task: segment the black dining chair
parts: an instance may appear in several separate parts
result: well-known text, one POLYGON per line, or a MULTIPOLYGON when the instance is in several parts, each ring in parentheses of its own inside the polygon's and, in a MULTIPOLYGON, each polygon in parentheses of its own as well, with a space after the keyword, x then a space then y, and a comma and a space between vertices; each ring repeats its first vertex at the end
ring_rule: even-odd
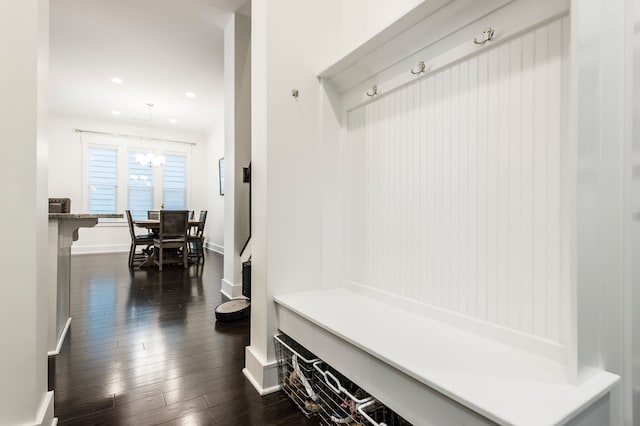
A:
POLYGON ((204 264, 204 231, 207 215, 207 210, 201 210, 199 217, 199 223, 197 227, 195 227, 194 233, 187 236, 187 240, 189 244, 189 258, 194 260, 198 264, 201 259, 204 264))
POLYGON ((153 240, 155 255, 154 263, 158 265, 161 272, 164 264, 183 262, 184 269, 188 267, 188 254, 187 235, 189 226, 188 223, 189 212, 186 210, 160 210, 160 220, 158 237, 153 240))
POLYGON ((160 218, 160 211, 156 210, 151 210, 147 212, 147 218, 151 220, 159 220, 160 218))
POLYGON ((126 209, 126 214, 131 238, 131 242, 129 254, 129 267, 133 267, 137 261, 143 261, 147 259, 147 254, 143 252, 137 252, 137 247, 140 246, 148 247, 153 245, 153 234, 136 234, 134 228, 131 211, 126 209))

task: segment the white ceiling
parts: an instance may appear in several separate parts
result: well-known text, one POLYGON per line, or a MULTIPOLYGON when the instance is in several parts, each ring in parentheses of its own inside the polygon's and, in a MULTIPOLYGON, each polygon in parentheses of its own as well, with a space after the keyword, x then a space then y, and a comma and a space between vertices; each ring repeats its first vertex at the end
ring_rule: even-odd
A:
POLYGON ((182 131, 204 134, 215 124, 223 123, 223 38, 224 28, 233 12, 250 13, 250 3, 245 0, 50 0, 50 108, 53 112, 107 120, 127 126, 141 126, 147 129, 148 101, 154 104, 151 124, 153 129, 166 128, 182 131), (112 76, 123 79, 123 84, 111 83, 112 76), (189 90, 197 96, 191 100, 184 95, 189 90), (111 110, 121 111, 120 117, 112 115, 111 110), (174 125, 168 121, 172 118, 178 120, 174 125))

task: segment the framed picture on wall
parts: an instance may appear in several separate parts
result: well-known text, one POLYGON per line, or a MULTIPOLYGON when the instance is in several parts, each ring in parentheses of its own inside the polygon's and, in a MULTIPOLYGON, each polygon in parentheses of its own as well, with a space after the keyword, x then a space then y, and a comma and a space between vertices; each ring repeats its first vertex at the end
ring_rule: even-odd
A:
POLYGON ((224 188, 225 164, 224 157, 219 159, 219 194, 224 197, 224 188))

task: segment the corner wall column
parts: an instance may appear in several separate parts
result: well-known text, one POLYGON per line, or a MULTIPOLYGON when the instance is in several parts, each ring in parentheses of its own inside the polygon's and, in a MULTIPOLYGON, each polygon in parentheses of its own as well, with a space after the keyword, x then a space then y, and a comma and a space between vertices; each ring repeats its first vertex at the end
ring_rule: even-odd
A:
POLYGON ((274 295, 320 288, 322 272, 322 168, 323 148, 320 142, 321 87, 316 72, 336 54, 340 33, 331 29, 339 27, 341 0, 314 2, 253 0, 251 17, 252 57, 251 81, 252 85, 251 122, 252 180, 251 344, 246 351, 245 374, 261 395, 278 389, 277 374, 273 337, 278 331, 274 295))
POLYGON ((5 302, 0 314, 2 349, 0 353, 0 425, 34 425, 51 424, 53 420, 53 392, 47 392, 48 280, 47 268, 48 208, 48 151, 48 116, 47 91, 49 46, 49 0, 7 0, 0 3, 0 61, 2 65, 0 76, 0 183, 0 196, 5 207, 0 212, 0 221, 4 224, 3 241, 11 241, 0 249, 0 268, 3 272, 1 280, 5 302))

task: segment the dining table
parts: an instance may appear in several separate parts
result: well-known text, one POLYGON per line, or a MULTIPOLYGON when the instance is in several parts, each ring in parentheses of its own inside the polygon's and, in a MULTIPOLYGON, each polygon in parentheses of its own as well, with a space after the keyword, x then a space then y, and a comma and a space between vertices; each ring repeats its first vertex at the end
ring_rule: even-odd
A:
MULTIPOLYGON (((159 231, 160 223, 160 219, 144 219, 142 220, 137 220, 133 221, 135 226, 141 228, 145 228, 151 231, 156 233, 159 231)), ((190 219, 188 222, 190 228, 197 227, 201 225, 201 221, 194 219, 190 219)))
MULTIPOLYGON (((160 219, 142 219, 133 221, 133 223, 136 227, 148 229, 153 235, 158 235, 160 226, 160 219)), ((140 265, 142 267, 152 266, 155 258, 155 250, 151 250, 147 257, 140 265)), ((201 224, 200 220, 193 219, 188 220, 188 225, 190 229, 197 229, 201 224)))

